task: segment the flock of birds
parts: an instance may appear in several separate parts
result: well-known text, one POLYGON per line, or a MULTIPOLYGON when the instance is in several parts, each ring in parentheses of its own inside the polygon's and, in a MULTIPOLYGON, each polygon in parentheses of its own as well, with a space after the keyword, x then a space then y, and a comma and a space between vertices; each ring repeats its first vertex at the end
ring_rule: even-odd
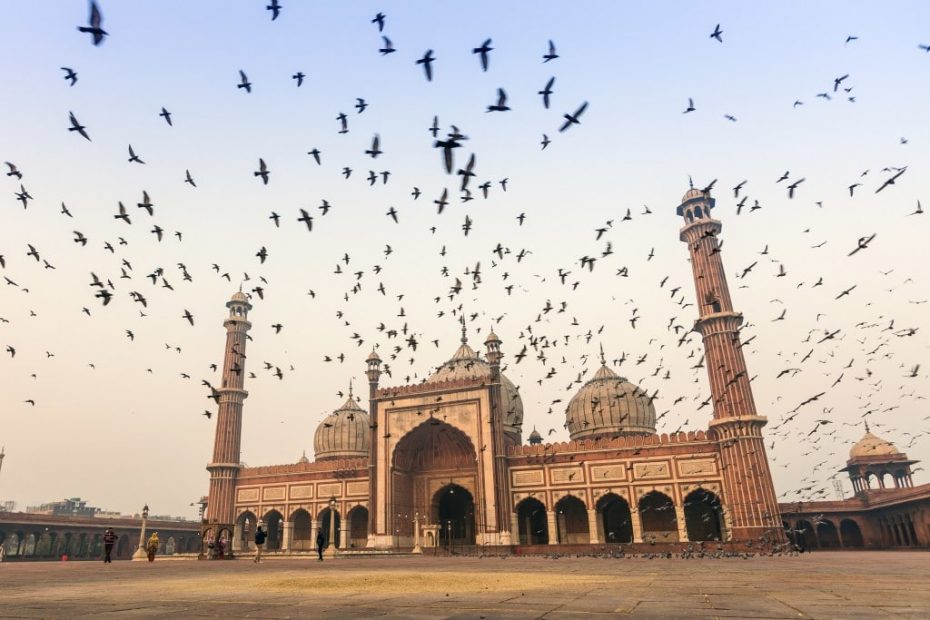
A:
MULTIPOLYGON (((436 315, 497 326, 514 308, 498 316, 466 310, 466 296, 480 292, 490 281, 517 302, 532 286, 554 286, 564 299, 546 302, 528 313, 536 316, 521 328, 512 327, 510 369, 538 375, 537 384, 560 382, 567 397, 552 399, 544 415, 556 414, 589 375, 594 357, 582 354, 576 362, 565 352, 573 342, 593 346, 605 330, 605 324, 584 326, 572 314, 572 293, 587 284, 595 268, 612 262, 614 235, 654 212, 646 205, 641 212, 628 207, 593 228, 594 243, 602 243, 556 271, 519 281, 515 274, 541 250, 501 243, 487 252, 466 256, 464 269, 456 272, 444 243, 439 253, 441 277, 450 284, 444 291, 397 291, 388 278, 394 247, 386 242, 381 263, 360 267, 347 252, 335 261, 333 272, 346 286, 329 300, 353 350, 367 350, 371 345, 381 350, 387 376, 400 383, 424 380, 412 369, 425 344, 440 350, 440 341, 410 323, 403 304, 431 300, 438 308, 436 315), (375 325, 363 326, 350 322, 348 305, 373 291, 375 304, 397 304, 397 312, 375 325), (538 369, 528 370, 520 363, 536 361, 538 369), (556 331, 556 318, 568 329, 556 331)), ((862 416, 876 422, 899 407, 878 394, 892 378, 873 377, 872 364, 884 356, 893 358, 895 341, 922 336, 921 325, 900 325, 891 317, 869 315, 855 327, 856 333, 829 325, 830 316, 818 313, 796 351, 779 352, 787 367, 778 371, 777 380, 820 370, 811 366, 833 364, 836 344, 848 337, 859 339, 861 354, 830 374, 832 385, 808 397, 779 396, 768 409, 782 408, 781 399, 799 403, 793 409, 769 414, 768 447, 804 439, 797 449, 811 455, 836 436, 839 426, 859 426, 862 416), (855 418, 833 414, 832 408, 813 409, 845 380, 860 382, 864 388, 862 412, 855 418)), ((104 316, 110 303, 135 303, 141 320, 150 316, 154 289, 179 296, 177 279, 190 287, 203 271, 234 285, 240 282, 255 304, 274 288, 264 275, 237 274, 215 262, 208 266, 171 265, 170 250, 165 250, 166 263, 141 269, 135 264, 128 235, 102 240, 91 229, 74 230, 72 241, 82 248, 99 244, 108 254, 109 261, 88 274, 88 299, 79 311, 88 317, 104 316)), ((609 362, 621 373, 631 374, 638 385, 672 380, 672 350, 685 350, 690 382, 706 386, 704 359, 699 339, 689 326, 696 315, 688 274, 681 270, 654 283, 671 305, 666 331, 649 340, 655 349, 638 353, 622 352, 609 362)), ((507 193, 509 177, 480 180, 476 152, 458 158, 470 141, 464 129, 451 122, 445 130, 436 115, 423 127, 439 160, 438 173, 452 178, 460 203, 507 193)), ((43 248, 6 238, 0 259, 5 287, 29 292, 29 279, 41 277, 22 263, 35 263, 43 274, 55 272, 54 248, 43 248)), ((660 410, 659 423, 679 406, 690 411, 673 431, 704 427, 712 402, 706 394, 668 393, 665 387, 644 391, 660 410)), ((832 492, 824 481, 839 464, 836 457, 825 456, 786 498, 819 499, 832 492)), ((756 277, 768 261, 778 265, 771 278, 788 278, 791 272, 766 245, 752 263, 736 268, 730 287, 766 286, 756 277)), ((299 208, 290 218, 274 208, 265 216, 276 229, 289 221, 310 233, 318 232, 319 220, 338 207, 323 198, 316 209, 299 208)), ((111 217, 128 231, 155 216, 157 205, 145 189, 134 208, 119 201, 111 217)), ((889 164, 876 174, 866 169, 847 187, 850 197, 876 175, 882 175, 872 186, 876 195, 898 185, 909 166, 889 164)), ((14 199, 27 211, 35 200, 27 187, 28 171, 7 160, 6 178, 13 184, 14 199)), ((766 206, 747 195, 748 179, 731 187, 735 207, 732 217, 752 217, 766 206)), ((248 379, 259 380, 261 372, 280 381, 297 372, 291 361, 251 362, 248 379)), ((88 23, 77 28, 99 47, 109 35, 98 3, 91 2, 88 23)), ((288 333, 286 324, 270 318, 275 312, 264 307, 254 313, 261 339, 288 333)), ((787 171, 771 179, 791 201, 801 196, 807 176, 787 171)), ((903 384, 897 396, 914 402, 926 398, 905 383, 924 376, 919 363, 901 363, 903 384)), ((797 290, 831 286, 830 298, 841 303, 855 293, 858 284, 830 284, 822 279, 797 283, 797 290)), ((582 98, 553 125, 553 135, 580 125, 589 103, 582 98)), ((389 18, 380 12, 371 20, 381 40, 377 53, 386 57, 399 51, 385 31, 389 18)), ((828 101, 840 92, 854 104, 850 74, 843 74, 816 97, 828 101)), ((412 63, 430 83, 442 61, 430 48, 412 63)), ((495 48, 491 37, 470 50, 483 73, 491 69, 495 48)), ((867 252, 881 238, 874 231, 848 242, 848 258, 867 252)), ((184 242, 184 233, 153 223, 149 232, 156 243, 184 242)), ((360 156, 373 166, 388 146, 376 132, 360 156)), ((506 90, 501 86, 485 109, 488 114, 512 112, 506 90)), ((264 157, 257 157, 253 177, 264 186, 274 182, 274 169, 264 157)), ((620 284, 656 256, 655 248, 639 264, 612 265, 620 284)), ((253 249, 255 269, 262 269, 275 254, 275 247, 266 241, 253 249)), ((93 131, 69 110, 67 131, 91 142, 93 131)), ((405 216, 403 210, 392 205, 384 211, 385 225, 400 225, 417 218, 405 216)), ((555 75, 536 92, 545 111, 554 102, 555 75)), ((633 298, 622 304, 630 309, 622 320, 634 331, 643 316, 633 298)), ((344 350, 320 353, 321 363, 345 363, 359 355, 344 350)), ((542 48, 541 64, 549 66, 560 58, 555 41, 549 40, 542 48)), ((388 184, 392 170, 370 170, 364 179, 370 186, 388 184)), ((441 216, 454 200, 447 185, 432 202, 441 216)), ((192 311, 180 301, 172 319, 199 326, 192 311)), ((255 85, 241 68, 235 90, 249 96, 255 85)), ((340 134, 350 133, 350 114, 338 113, 333 131, 340 134)), ((0 338, 14 339, 13 319, 0 315, 0 338)), ((328 165, 327 154, 315 146, 306 152, 316 167, 328 165)), ((142 153, 128 143, 127 160, 132 165, 147 165, 142 153)), ((18 348, 44 346, 38 343, 6 343, 5 351, 14 361, 18 348)), ((79 85, 79 74, 74 67, 61 67, 69 87, 79 85)), ((752 321, 744 326, 742 346, 747 347, 756 338, 752 321)), ((273 22, 282 16, 284 7, 276 0, 266 6, 273 22)), ((23 394, 21 401, 30 408, 41 405, 41 395, 23 394)), ((924 428, 901 434, 913 444, 929 432, 924 428)), ((354 106, 356 115, 364 114, 373 104, 360 96, 354 106)), ((209 399, 218 397, 209 376, 200 379, 209 399)), ((168 127, 174 127, 173 113, 162 106, 158 115, 168 127)), ((467 212, 460 228, 466 238, 476 223, 467 212)), ((62 201, 59 214, 70 222, 80 220, 62 201)), ((919 201, 913 211, 901 214, 922 222, 924 211, 919 201)), ((722 45, 724 31, 718 23, 709 38, 722 45)), ((780 307, 770 322, 784 321, 791 308, 780 307)), ((345 180, 353 177, 352 162, 346 162, 339 173, 345 180)), ((297 88, 302 87, 307 74, 299 70, 291 76, 297 88)), ((190 169, 184 171, 183 182, 196 189, 197 183, 190 169)), ((414 205, 425 192, 416 184, 409 192, 414 205)), ((129 342, 135 341, 137 329, 120 327, 129 342)), ((518 231, 529 214, 521 212, 514 219, 518 231)), ((543 151, 553 142, 544 132, 539 143, 543 151)), ((551 437, 562 425, 554 421, 544 433, 551 437)), ((165 350, 181 354, 181 345, 165 343, 165 350)), ((195 371, 179 372, 182 381, 194 380, 195 371)), ((3 305, 4 315, 19 308, 19 302, 3 305)), ((721 252, 723 243, 715 239, 710 251, 721 252)), ((690 97, 684 114, 698 110, 690 97)), ((716 179, 702 187, 707 193, 715 190, 716 179)), ((859 37, 850 34, 844 45, 855 44, 859 37)), ((313 287, 306 294, 311 302, 317 299, 313 287)), ((56 356, 52 348, 45 351, 46 360, 56 356)), ((200 371, 218 372, 218 363, 200 371)), ((928 300, 920 297, 908 303, 923 304, 928 300)), ((735 115, 725 114, 727 121, 736 122, 735 115)), ((785 303, 773 298, 776 307, 785 303)), ((805 103, 794 100, 793 108, 805 103)))

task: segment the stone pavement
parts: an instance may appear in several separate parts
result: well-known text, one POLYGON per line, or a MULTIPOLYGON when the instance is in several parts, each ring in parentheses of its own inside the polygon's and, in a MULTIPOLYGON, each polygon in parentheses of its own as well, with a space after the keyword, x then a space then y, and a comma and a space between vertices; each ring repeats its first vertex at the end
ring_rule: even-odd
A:
POLYGON ((746 559, 698 559, 518 558, 376 557, 315 561, 307 559, 270 559, 259 566, 247 560, 218 562, 194 561, 119 562, 109 565, 94 562, 0 563, 0 618, 75 618, 91 616, 145 618, 248 617, 252 618, 586 618, 816 618, 869 619, 897 617, 930 618, 930 554, 923 552, 819 552, 795 557, 761 557, 746 559))

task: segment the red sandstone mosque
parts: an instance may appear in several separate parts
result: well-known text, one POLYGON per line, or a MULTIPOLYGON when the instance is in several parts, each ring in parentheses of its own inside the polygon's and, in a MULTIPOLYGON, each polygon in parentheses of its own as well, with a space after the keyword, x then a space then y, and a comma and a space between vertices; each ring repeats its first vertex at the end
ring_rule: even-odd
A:
MULTIPOLYGON (((693 329, 702 336, 710 385, 712 416, 705 431, 657 434, 655 408, 649 395, 610 368, 601 353, 601 366, 570 400, 565 413, 570 442, 549 444, 534 430, 523 444, 523 403, 516 387, 501 371, 504 343, 492 332, 485 339, 483 357, 468 344, 464 327, 459 349, 422 384, 389 387, 380 385, 382 361, 374 350, 367 359, 368 399, 364 409, 351 391, 347 400, 320 423, 314 438, 315 459, 284 465, 247 467, 240 464, 246 344, 251 306, 247 295, 237 291, 228 303, 227 336, 213 456, 208 466, 210 486, 202 540, 227 539, 233 552, 249 547, 255 523, 264 522, 269 533, 268 549, 295 552, 311 549, 320 529, 332 549, 398 550, 423 547, 476 545, 505 548, 534 546, 725 541, 738 545, 784 542, 786 535, 811 537, 808 546, 815 546, 822 509, 811 518, 807 505, 778 506, 763 440, 766 418, 757 412, 739 336, 742 314, 734 311, 717 239, 722 224, 710 216, 716 202, 707 192, 691 188, 676 210, 684 220, 679 239, 688 244, 700 312, 693 329)), ((858 443, 847 469, 862 492, 849 510, 835 505, 836 533, 853 542, 897 535, 866 525, 870 502, 883 501, 887 493, 867 489, 871 472, 889 471, 907 492, 924 490, 911 521, 900 533, 923 545, 930 545, 930 486, 910 488, 910 460, 885 448, 862 451, 858 443), (895 468, 872 469, 878 454, 895 468), (857 527, 858 539, 852 533, 842 514, 857 527)))

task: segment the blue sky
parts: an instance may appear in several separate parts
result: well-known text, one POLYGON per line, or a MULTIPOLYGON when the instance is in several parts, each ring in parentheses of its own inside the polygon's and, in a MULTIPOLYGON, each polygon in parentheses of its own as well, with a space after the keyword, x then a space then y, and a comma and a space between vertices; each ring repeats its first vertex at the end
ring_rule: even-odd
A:
POLYGON ((250 464, 293 462, 307 449, 319 418, 342 402, 334 392, 361 375, 369 346, 393 347, 376 326, 409 327, 425 345, 392 361, 395 383, 422 378, 452 354, 459 335, 451 310, 462 303, 483 334, 492 320, 511 357, 526 343, 527 328, 561 342, 544 363, 528 360, 507 370, 526 403, 526 426, 565 440, 563 409, 601 340, 611 357, 647 355, 648 363, 618 370, 659 396, 663 430, 705 428, 706 376, 690 369, 699 342, 679 348, 667 322, 691 326, 693 287, 675 208, 691 174, 699 185, 715 179, 728 274, 760 261, 754 275, 729 286, 756 339, 747 356, 760 409, 774 421, 845 374, 823 402, 771 437, 775 487, 786 498, 808 474, 821 484, 841 466, 868 410, 872 427, 919 459, 927 457, 926 369, 906 377, 926 354, 925 338, 893 336, 884 326, 926 328, 927 280, 921 268, 928 216, 908 216, 927 193, 928 126, 925 116, 930 64, 927 3, 818 3, 449 3, 287 2, 273 23, 262 2, 102 2, 107 40, 98 48, 74 28, 86 20, 85 2, 5 3, 0 32, 4 87, 0 93, 0 160, 16 162, 34 199, 25 211, 15 197, 20 182, 1 176, 3 273, 21 285, 0 287, 0 341, 19 352, 0 359, 5 388, 0 395, 7 460, 0 478, 0 496, 27 504, 76 494, 109 508, 131 511, 146 501, 158 511, 192 514, 188 504, 205 492, 214 425, 198 414, 209 404, 199 383, 222 354, 224 303, 244 276, 267 278, 266 300, 256 302, 245 427, 242 458, 250 464), (476 152, 478 182, 510 179, 506 194, 495 184, 488 199, 458 202, 458 178, 445 175, 427 129, 435 115, 469 135, 456 163, 476 152), (808 352, 808 330, 843 329, 843 340, 818 348, 802 373, 774 379, 808 352), (89 272, 113 279, 116 298, 106 309, 93 296, 89 272), (731 187, 747 178, 743 192, 764 208, 737 216, 731 187), (382 58, 373 17, 380 10, 397 53, 382 58), (832 437, 804 437, 821 414, 835 417, 832 437), (562 115, 589 101, 580 125, 559 134, 562 115), (491 69, 484 74, 471 50, 492 37, 491 69), (432 83, 413 62, 429 48, 437 59, 432 83), (896 185, 875 194, 890 165, 909 168, 896 185), (512 112, 487 114, 500 86, 507 91, 512 112), (174 291, 151 285, 144 274, 163 266, 174 291), (67 130, 70 110, 88 127, 92 143, 67 130), (614 252, 583 273, 579 257, 600 255, 609 240, 614 252), (145 188, 156 205, 153 219, 134 207, 145 188), (261 156, 273 172, 268 187, 252 176, 261 156), (24 255, 30 242, 57 268, 49 270, 24 255), (869 250, 847 257, 860 236, 879 233, 869 250), (157 243, 149 232, 153 224, 184 235, 157 243), (792 201, 777 178, 806 179, 792 201), (391 170, 390 182, 368 187, 367 171, 391 170), (550 111, 535 93, 556 76, 550 111), (452 204, 439 216, 431 202, 448 187, 452 204), (287 369, 284 382, 267 375, 258 359, 287 369), (127 295, 133 289, 150 299, 146 318, 127 295), (363 154, 377 132, 384 154, 374 161, 363 154), (120 200, 132 211, 133 225, 112 219, 120 200), (465 271, 481 261, 483 282, 474 290, 465 271), (312 233, 295 221, 301 207, 314 213, 312 233), (542 64, 548 39, 554 40, 561 58, 542 64), (254 84, 251 95, 236 88, 240 68, 254 84), (846 74, 851 93, 833 93, 833 80, 846 74), (63 81, 62 65, 79 73, 74 88, 63 81), (349 114, 349 134, 337 134, 339 112, 349 114), (466 285, 452 302, 446 295, 458 276, 466 285), (123 258, 133 265, 132 280, 118 279, 123 258), (163 105, 175 115, 173 128, 156 115, 163 105), (568 309, 537 318, 547 301, 568 309), (332 273, 344 252, 351 257, 343 275, 332 273), (491 251, 499 242, 513 251, 501 261, 491 251), (147 165, 126 162, 129 143, 147 165), (90 238, 87 248, 72 243, 74 229, 90 238), (609 219, 615 224, 600 242, 594 234, 609 219), (177 262, 186 264, 194 282, 183 283, 177 262), (290 76, 298 70, 309 76, 299 89, 290 76), (358 96, 370 104, 362 115, 352 108, 358 96), (572 270, 567 286, 559 285, 559 268, 572 270), (316 208, 324 198, 334 206, 325 217, 316 208), (837 301, 834 295, 855 283, 854 294, 837 301), (634 307, 643 318, 633 330, 628 321, 634 307), (267 219, 273 210, 283 216, 280 230, 267 219), (264 266, 254 256, 263 245, 270 254, 264 266), (194 328, 180 317, 186 308, 196 316, 194 328), (468 238, 461 234, 466 215, 474 222, 468 238), (554 141, 544 152, 538 146, 544 132, 554 141), (720 22, 724 43, 708 37, 720 22), (538 382, 555 365, 558 380, 538 382), (391 206, 400 214, 396 225, 385 214, 391 206), (323 167, 306 154, 320 148, 323 167), (199 187, 182 183, 189 168, 199 187), (322 361, 343 352, 345 364, 322 361), (682 115, 690 96, 697 111, 682 115), (75 218, 58 213, 64 200, 75 218), (790 276, 774 279, 781 263, 790 276))

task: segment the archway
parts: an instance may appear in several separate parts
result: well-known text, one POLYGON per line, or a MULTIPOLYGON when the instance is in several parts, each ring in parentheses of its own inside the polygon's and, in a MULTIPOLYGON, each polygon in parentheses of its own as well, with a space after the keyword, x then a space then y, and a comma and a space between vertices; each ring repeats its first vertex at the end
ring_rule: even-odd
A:
POLYGON ((819 542, 819 546, 822 548, 840 548, 840 543, 839 536, 835 526, 830 520, 822 520, 817 523, 817 535, 819 542))
POLYGON ((803 550, 814 548, 818 547, 813 525, 808 520, 799 520, 795 526, 795 537, 797 546, 803 550))
POLYGON ((657 491, 651 491, 642 497, 639 502, 639 509, 644 541, 654 540, 658 542, 678 542, 677 521, 674 504, 669 496, 657 491))
POLYGON ((475 518, 474 501, 470 492, 461 486, 454 484, 448 484, 437 491, 434 496, 432 513, 440 527, 440 545, 475 545, 475 518))
POLYGON ((349 525, 349 535, 348 546, 351 548, 366 547, 368 538, 368 526, 369 512, 367 508, 363 506, 357 506, 348 513, 349 525))
POLYGON ((292 527, 291 549, 298 550, 311 550, 314 546, 316 542, 311 539, 312 529, 312 520, 310 515, 305 509, 298 509, 291 515, 290 519, 292 527))
MULTIPOLYGON (((258 519, 251 511, 244 511, 237 518, 234 528, 234 533, 232 541, 233 545, 232 551, 247 551, 254 546, 254 535, 258 519)), ((217 533, 217 540, 219 539, 217 533)))
POLYGON ((116 548, 116 552, 115 556, 119 559, 125 559, 128 554, 128 535, 119 535, 117 542, 116 548))
POLYGON ((556 519, 559 543, 566 544, 590 544, 590 537, 587 510, 584 503, 578 498, 571 495, 567 495, 558 501, 555 506, 556 512, 556 519))
MULTIPOLYGON (((471 440, 464 432, 452 425, 435 418, 430 417, 402 437, 397 444, 391 456, 392 467, 390 485, 391 491, 390 504, 387 508, 388 529, 395 536, 395 545, 404 546, 413 545, 413 521, 417 512, 423 517, 429 517, 431 523, 446 526, 436 521, 439 517, 437 510, 438 503, 435 482, 438 478, 468 490, 472 500, 470 533, 463 538, 474 542, 476 532, 474 523, 483 523, 480 497, 476 498, 472 495, 477 487, 477 453, 471 440)), ((448 536, 443 528, 442 541, 448 536)))
POLYGON ((856 522, 850 519, 843 519, 840 523, 840 533, 845 547, 863 547, 864 543, 860 527, 856 522))
POLYGON ((542 502, 537 499, 529 497, 522 500, 517 506, 517 513, 519 532, 518 543, 527 545, 542 544, 548 544, 549 536, 546 509, 542 502))
POLYGON ((342 526, 341 521, 341 516, 338 510, 335 510, 335 530, 332 538, 330 535, 331 522, 330 509, 331 508, 327 507, 319 513, 318 517, 319 529, 322 531, 324 539, 324 548, 328 548, 331 540, 337 549, 340 545, 340 538, 342 526))
POLYGON ((686 496, 684 503, 684 513, 688 538, 691 541, 719 541, 723 539, 722 514, 722 509, 720 501, 717 495, 704 489, 696 489, 686 496))
POLYGON ((165 544, 165 555, 174 555, 177 550, 177 544, 173 536, 169 536, 165 544))
POLYGON ((267 551, 276 551, 282 549, 283 537, 283 516, 277 510, 271 509, 263 516, 264 528, 267 536, 264 548, 267 551))
POLYGON ((22 555, 25 557, 30 557, 35 555, 36 548, 37 544, 37 536, 35 533, 31 533, 26 536, 25 541, 23 548, 22 555))
POLYGON ((634 539, 630 507, 626 500, 613 493, 607 493, 599 499, 596 506, 599 516, 599 521, 603 534, 602 541, 608 543, 632 543, 634 539))

